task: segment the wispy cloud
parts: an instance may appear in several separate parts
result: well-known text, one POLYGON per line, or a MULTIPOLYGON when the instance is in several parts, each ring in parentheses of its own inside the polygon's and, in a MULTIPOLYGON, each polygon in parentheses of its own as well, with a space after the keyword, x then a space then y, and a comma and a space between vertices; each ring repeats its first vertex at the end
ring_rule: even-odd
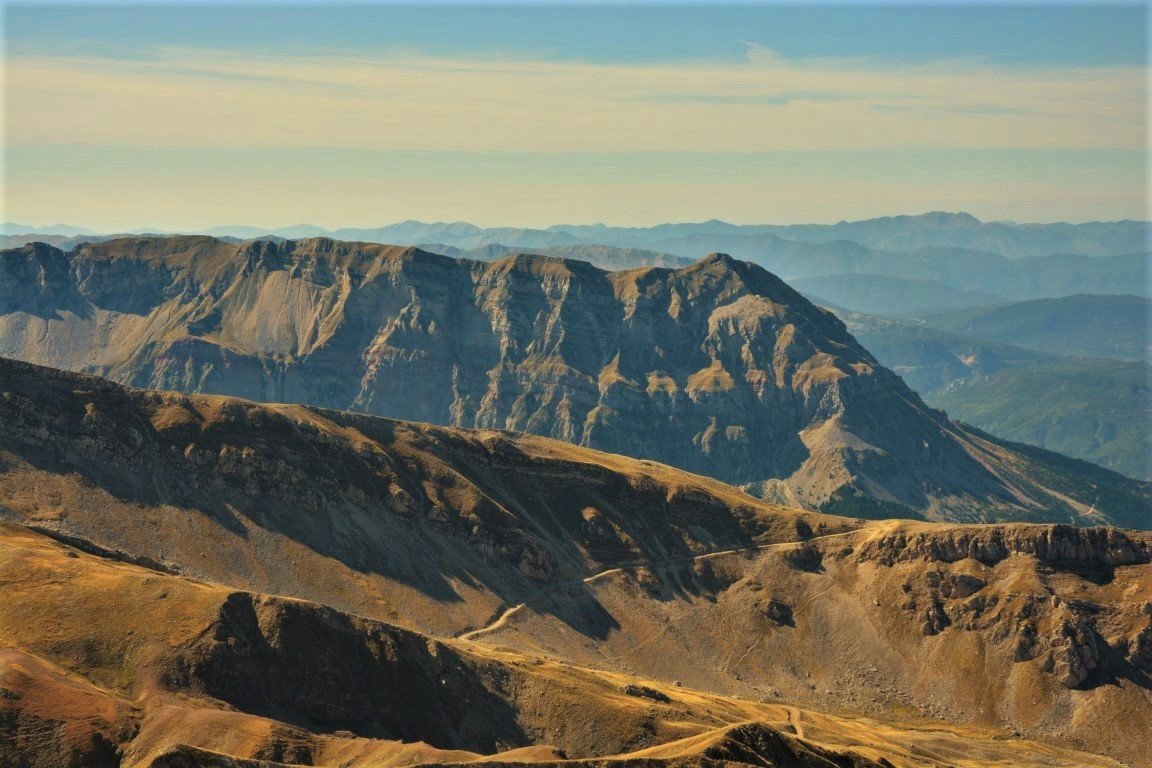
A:
POLYGON ((167 48, 148 60, 23 55, 6 61, 7 144, 143 144, 155 147, 329 147, 398 150, 574 152, 847 150, 991 148, 1140 149, 1145 141, 1146 71, 1140 67, 1058 68, 997 67, 979 60, 895 67, 862 60, 789 60, 750 40, 745 62, 601 64, 487 57, 259 55, 232 51, 167 48))

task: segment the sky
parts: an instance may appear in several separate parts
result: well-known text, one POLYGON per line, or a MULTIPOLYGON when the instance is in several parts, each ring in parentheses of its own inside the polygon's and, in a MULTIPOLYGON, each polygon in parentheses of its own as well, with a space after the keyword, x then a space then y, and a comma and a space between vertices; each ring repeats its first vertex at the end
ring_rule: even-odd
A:
POLYGON ((459 4, 319 6, 304 3, 182 4, 155 1, 130 5, 36 3, 4 6, 3 220, 35 226, 65 223, 107 232, 140 228, 192 230, 227 224, 375 226, 405 219, 466 220, 482 225, 539 226, 561 223, 648 224, 716 218, 739 223, 827 222, 933 210, 966 211, 986 220, 1075 221, 1148 218, 1146 5, 852 3, 838 6, 762 4, 459 4))

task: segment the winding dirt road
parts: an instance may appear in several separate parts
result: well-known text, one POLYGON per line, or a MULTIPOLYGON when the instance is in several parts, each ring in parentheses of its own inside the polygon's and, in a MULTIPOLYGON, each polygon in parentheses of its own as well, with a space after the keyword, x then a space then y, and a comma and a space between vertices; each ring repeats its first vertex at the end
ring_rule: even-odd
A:
POLYGON ((849 530, 814 537, 800 541, 771 543, 721 550, 695 555, 686 555, 655 561, 641 561, 619 565, 584 578, 554 583, 546 586, 530 595, 525 601, 508 608, 492 621, 483 627, 457 635, 456 639, 470 641, 504 627, 512 617, 541 597, 556 589, 584 584, 590 584, 605 577, 642 568, 654 568, 678 563, 703 560, 732 554, 756 552, 776 548, 797 547, 810 542, 857 534, 858 530, 849 530))

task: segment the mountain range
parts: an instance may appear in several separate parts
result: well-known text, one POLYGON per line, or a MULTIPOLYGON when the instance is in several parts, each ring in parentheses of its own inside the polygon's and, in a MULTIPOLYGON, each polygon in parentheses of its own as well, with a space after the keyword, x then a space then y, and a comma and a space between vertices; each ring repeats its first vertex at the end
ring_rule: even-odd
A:
POLYGON ((1135 287, 1145 265, 1117 225, 1043 229, 912 217, 829 228, 870 242, 818 241, 819 231, 748 231, 718 222, 654 228, 644 243, 623 231, 503 230, 405 223, 400 245, 334 240, 312 230, 124 237, 78 233, 13 238, 0 255, 0 764, 110 768, 400 768, 488 763, 525 768, 651 768, 1150 767, 1144 732, 1152 714, 1152 537, 1152 530, 1145 299, 1135 287), (705 241, 746 247, 747 262, 719 252, 692 260, 705 241), (1075 243, 1080 255, 1023 255, 1056 242, 1075 243), (993 237, 1015 248, 1010 257, 980 250, 993 237))
POLYGON ((923 248, 956 248, 1001 254, 1013 258, 1069 253, 1091 256, 1118 255, 1148 250, 1148 223, 1135 221, 1034 224, 1020 224, 1012 222, 984 222, 966 213, 931 212, 919 215, 903 215, 829 225, 735 225, 715 220, 698 224, 673 224, 644 228, 557 226, 549 230, 596 241, 630 247, 661 247, 675 253, 680 248, 695 248, 697 244, 686 238, 708 237, 718 244, 712 247, 733 250, 728 242, 718 241, 717 237, 745 237, 770 242, 772 237, 810 243, 854 243, 873 249, 892 251, 913 251, 923 248))
MULTIPOLYGON (((1148 222, 1133 221, 1033 224, 1006 222, 984 222, 966 213, 933 212, 924 214, 887 217, 828 225, 737 225, 715 220, 697 223, 662 224, 649 227, 618 227, 602 225, 556 225, 543 229, 504 227, 482 227, 466 222, 423 222, 411 220, 379 227, 330 229, 306 224, 275 228, 240 225, 171 233, 254 239, 269 235, 298 240, 316 237, 408 245, 440 243, 464 249, 495 243, 520 248, 539 248, 582 243, 659 250, 690 257, 702 252, 701 244, 691 238, 706 238, 712 245, 704 245, 703 250, 728 250, 743 257, 738 241, 722 238, 746 238, 747 247, 764 248, 778 241, 829 244, 838 248, 847 243, 882 251, 914 251, 924 248, 952 248, 999 254, 1013 258, 1059 254, 1077 254, 1087 256, 1115 256, 1147 251, 1149 241, 1148 222)), ((0 225, 0 235, 12 236, 29 234, 94 235, 92 230, 69 226, 33 227, 10 222, 0 225)), ((124 234, 170 234, 162 230, 142 228, 124 234)))
MULTIPOLYGON (((515 252, 530 252, 588 261, 608 270, 648 266, 679 266, 717 250, 759 264, 787 281, 810 281, 803 289, 824 300, 858 311, 888 314, 1086 294, 1148 294, 1147 270, 1148 234, 1146 222, 1085 224, 1013 225, 980 222, 964 214, 927 214, 836 225, 803 227, 739 226, 716 222, 659 225, 651 228, 575 227, 558 226, 545 229, 483 228, 463 222, 429 224, 411 221, 377 228, 327 230, 306 225, 268 230, 255 227, 217 227, 202 233, 231 241, 254 239, 284 240, 314 237, 415 246, 444 255, 490 260, 515 252), (962 233, 997 232, 996 237, 960 237, 962 233), (884 237, 867 236, 879 232, 889 233, 884 237), (1016 233, 1005 241, 1004 232, 1016 233)), ((150 233, 145 230, 120 235, 79 232, 64 226, 59 234, 17 232, 19 225, 5 225, 0 245, 15 248, 37 240, 68 250, 80 244, 150 233)))
POLYGON ((1152 666, 1152 537, 1111 528, 1023 525, 960 526, 903 521, 868 522, 774 506, 697 474, 525 434, 443 428, 307 407, 125 388, 97 378, 0 359, 0 744, 8 764, 133 768, 280 768, 289 764, 355 768, 474 763, 699 768, 714 766, 841 768, 1146 766, 1152 666))
POLYGON ((582 261, 514 254, 493 262, 456 259, 409 248, 328 240, 225 242, 207 237, 145 237, 83 245, 67 253, 43 244, 0 252, 0 355, 102 375, 133 386, 235 395, 265 402, 297 402, 450 426, 511 429, 661 462, 744 486, 764 498, 814 509, 871 517, 911 516, 968 521, 1007 519, 1148 526, 1149 486, 1085 463, 1007 444, 935 412, 851 336, 843 323, 761 268, 717 253, 687 267, 606 272, 582 261))

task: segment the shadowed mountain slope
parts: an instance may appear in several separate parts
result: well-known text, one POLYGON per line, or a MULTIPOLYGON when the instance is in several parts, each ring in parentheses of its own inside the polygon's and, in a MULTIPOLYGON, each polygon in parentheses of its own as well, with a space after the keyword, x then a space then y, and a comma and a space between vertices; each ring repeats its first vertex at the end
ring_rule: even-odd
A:
POLYGON ((712 759, 761 766, 1080 766, 1142 764, 1152 656, 1151 538, 1114 529, 1011 525, 964 527, 893 521, 869 523, 775 507, 710 479, 538 437, 440 428, 297 406, 264 406, 229 398, 127 389, 95 378, 3 360, 0 364, 0 589, 0 738, 28 763, 164 767, 252 765, 243 760, 334 766, 398 766, 471 762, 497 751, 507 763, 555 764, 560 755, 641 765, 711 765, 712 759))
POLYGON ((241 571, 247 580, 237 586, 304 598, 430 631, 452 632, 480 625, 504 603, 517 602, 545 581, 577 582, 587 573, 623 563, 677 559, 716 549, 742 548, 853 528, 855 521, 772 506, 711 479, 538 437, 493 431, 462 431, 298 406, 265 406, 230 398, 130 390, 95 378, 0 359, 0 514, 92 542, 107 551, 147 557, 151 566, 228 584, 241 571))
POLYGON ((199 237, 120 240, 85 246, 67 254, 43 245, 1 252, 0 352, 26 360, 100 374, 135 386, 230 394, 261 401, 297 402, 439 424, 531 432, 607 451, 648 458, 749 487, 761 495, 794 505, 831 509, 859 495, 889 506, 874 515, 923 514, 940 520, 1022 519, 1147 525, 1148 488, 1117 476, 1109 482, 1111 503, 1093 507, 1098 494, 1072 477, 1054 494, 1005 446, 971 435, 933 410, 853 339, 842 323, 763 269, 716 254, 685 268, 604 272, 584 262, 519 255, 489 263, 447 258, 415 249, 320 240, 231 244, 199 237))

